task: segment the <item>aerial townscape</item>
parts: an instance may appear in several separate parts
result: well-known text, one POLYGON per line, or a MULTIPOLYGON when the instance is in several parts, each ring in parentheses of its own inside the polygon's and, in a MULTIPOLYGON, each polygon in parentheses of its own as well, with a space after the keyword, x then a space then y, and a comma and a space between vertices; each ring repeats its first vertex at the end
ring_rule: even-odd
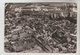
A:
POLYGON ((4 11, 5 9, 4 20, 4 51, 7 53, 76 53, 77 45, 77 5, 76 3, 56 2, 40 2, 42 3, 38 2, 35 2, 31 3, 5 3, 5 7, 4 11))

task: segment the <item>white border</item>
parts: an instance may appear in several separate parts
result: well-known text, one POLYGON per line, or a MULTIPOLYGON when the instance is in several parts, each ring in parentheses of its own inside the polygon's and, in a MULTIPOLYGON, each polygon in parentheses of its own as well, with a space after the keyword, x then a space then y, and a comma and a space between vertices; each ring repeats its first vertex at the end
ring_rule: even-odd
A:
POLYGON ((21 55, 25 54, 23 55, 34 55, 32 54, 37 55, 45 55, 43 54, 50 55, 54 55, 52 54, 59 55, 80 55, 79 51, 80 53, 80 46, 79 48, 80 44, 80 36, 79 38, 80 34, 79 35, 80 29, 79 30, 80 25, 79 27, 80 20, 79 22, 80 18, 79 20, 80 16, 79 17, 80 13, 80 2, 79 4, 80 0, 1 0, 0 3, 1 1, 0 6, 0 16, 1 14, 0 19, 0 32, 1 30, 0 34, 0 38, 1 36, 0 41, 0 54, 3 55, 11 55, 11 54, 15 55, 13 54, 17 55, 17 54, 21 55), (16 2, 16 3, 21 2, 71 2, 69 3, 73 2, 77 3, 78 7, 78 13, 77 16, 78 14, 77 21, 77 52, 73 54, 74 53, 66 53, 68 54, 62 53, 5 53, 4 50, 4 4, 7 2, 13 2, 11 3, 16 2))

